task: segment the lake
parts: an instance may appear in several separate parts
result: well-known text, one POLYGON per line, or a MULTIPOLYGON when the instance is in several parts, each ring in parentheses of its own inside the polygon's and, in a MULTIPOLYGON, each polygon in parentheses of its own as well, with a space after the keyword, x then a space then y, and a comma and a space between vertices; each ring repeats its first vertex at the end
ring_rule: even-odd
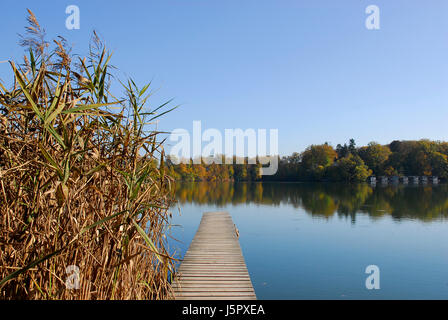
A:
POLYGON ((258 299, 448 299, 448 185, 404 186, 405 185, 373 186, 366 184, 308 183, 234 183, 230 182, 214 183, 199 182, 195 183, 178 183, 176 194, 178 202, 172 209, 173 217, 171 231, 170 248, 180 258, 185 253, 199 225, 203 211, 228 211, 240 232, 239 240, 251 279, 258 299), (380 289, 366 289, 367 276, 366 267, 370 265, 378 266, 380 273, 380 289))

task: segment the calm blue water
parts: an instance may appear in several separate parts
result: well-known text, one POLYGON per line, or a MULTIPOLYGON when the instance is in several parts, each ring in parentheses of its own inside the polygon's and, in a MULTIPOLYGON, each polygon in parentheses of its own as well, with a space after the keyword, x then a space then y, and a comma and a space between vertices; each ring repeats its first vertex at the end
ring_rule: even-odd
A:
POLYGON ((194 183, 179 186, 177 196, 179 200, 178 208, 173 208, 173 223, 181 226, 172 226, 172 235, 180 241, 170 240, 170 247, 181 257, 186 251, 198 227, 203 211, 229 211, 240 232, 240 243, 258 299, 448 299, 448 189, 447 185, 411 187, 395 186, 373 188, 367 185, 261 183, 255 184, 224 184, 194 183), (366 290, 365 281, 368 276, 364 269, 369 265, 377 265, 380 270, 380 290, 366 290))

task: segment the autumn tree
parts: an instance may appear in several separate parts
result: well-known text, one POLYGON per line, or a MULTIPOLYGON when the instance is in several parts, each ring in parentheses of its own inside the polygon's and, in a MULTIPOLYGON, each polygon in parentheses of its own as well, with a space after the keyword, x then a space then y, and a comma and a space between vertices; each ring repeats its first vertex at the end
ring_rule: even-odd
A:
POLYGON ((373 170, 374 173, 378 175, 384 175, 384 166, 392 152, 390 150, 388 146, 383 146, 375 142, 371 142, 365 147, 361 147, 358 152, 359 155, 363 160, 368 167, 373 170))

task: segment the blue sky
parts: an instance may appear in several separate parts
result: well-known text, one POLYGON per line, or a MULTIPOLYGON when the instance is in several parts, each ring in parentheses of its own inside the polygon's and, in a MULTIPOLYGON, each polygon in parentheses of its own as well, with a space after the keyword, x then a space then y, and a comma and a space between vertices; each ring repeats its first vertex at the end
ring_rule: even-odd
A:
MULTIPOLYGON (((157 92, 152 101, 154 106, 170 98, 182 107, 162 119, 158 129, 171 130, 178 127, 192 130, 192 120, 201 120, 203 129, 248 128, 279 128, 279 151, 283 155, 302 150, 308 145, 327 141, 335 145, 354 138, 360 146, 372 141, 387 143, 395 139, 421 139, 448 140, 447 122, 448 118, 448 1, 375 0, 313 1, 266 0, 248 1, 185 0, 133 1, 59 1, 11 1, 0 12, 1 61, 21 57, 25 50, 18 46, 18 32, 23 34, 27 7, 32 10, 46 29, 49 39, 56 35, 63 35, 73 46, 73 52, 84 54, 93 30, 97 31, 114 52, 112 63, 118 67, 122 80, 131 75, 141 86, 151 80, 157 92), (79 5, 81 16, 81 30, 65 29, 65 7, 72 4, 79 5), (366 30, 365 25, 365 7, 375 3, 380 9, 380 30, 366 30)), ((8 80, 9 66, 4 62, 0 66, 0 78, 8 80)))

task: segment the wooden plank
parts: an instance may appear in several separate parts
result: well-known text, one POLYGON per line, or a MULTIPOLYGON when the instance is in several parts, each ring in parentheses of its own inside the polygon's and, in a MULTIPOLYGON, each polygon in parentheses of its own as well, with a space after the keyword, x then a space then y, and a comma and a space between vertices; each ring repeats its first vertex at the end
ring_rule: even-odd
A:
MULTIPOLYGON (((194 282, 183 282, 182 284, 182 288, 248 288, 253 289, 253 288, 250 282, 237 282, 233 283, 225 282, 218 283, 215 281, 210 283, 204 282, 200 283, 194 282)), ((177 286, 179 285, 175 285, 173 286, 177 286)))
POLYGON ((199 227, 182 262, 177 275, 173 284, 175 299, 205 300, 209 299, 232 300, 250 300, 257 299, 241 250, 236 233, 235 226, 228 212, 205 212, 202 217, 199 227))
POLYGON ((203 299, 207 299, 213 297, 225 297, 230 295, 234 297, 241 296, 250 296, 253 294, 250 292, 191 292, 185 293, 187 292, 182 292, 178 294, 178 296, 185 297, 192 296, 203 297, 203 299))
POLYGON ((211 297, 203 298, 205 297, 192 296, 182 297, 180 296, 175 299, 180 300, 252 300, 254 299, 251 294, 251 296, 241 297, 243 296, 235 297, 230 296, 218 297, 211 297))

